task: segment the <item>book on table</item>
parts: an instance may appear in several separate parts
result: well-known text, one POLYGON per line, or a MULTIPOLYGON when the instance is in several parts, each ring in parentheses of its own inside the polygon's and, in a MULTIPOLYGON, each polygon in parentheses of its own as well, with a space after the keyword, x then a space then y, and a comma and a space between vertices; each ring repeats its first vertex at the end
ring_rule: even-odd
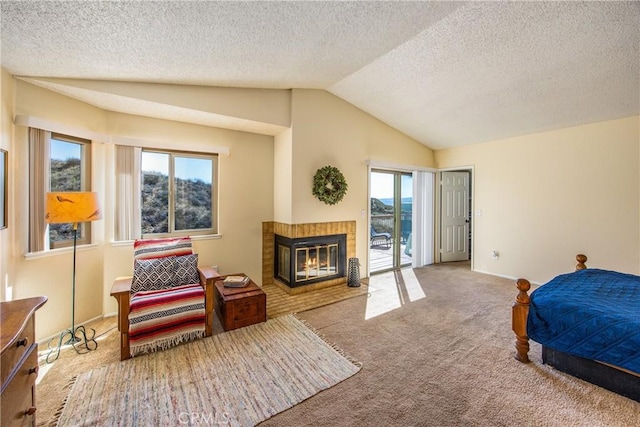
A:
POLYGON ((249 283, 250 279, 248 276, 227 276, 223 281, 224 286, 227 287, 244 287, 249 283))

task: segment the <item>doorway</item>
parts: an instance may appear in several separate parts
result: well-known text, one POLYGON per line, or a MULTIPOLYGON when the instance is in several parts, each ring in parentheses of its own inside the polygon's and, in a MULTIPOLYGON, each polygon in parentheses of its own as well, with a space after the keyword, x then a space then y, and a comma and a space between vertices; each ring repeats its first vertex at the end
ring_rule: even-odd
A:
POLYGON ((472 252, 472 197, 471 190, 472 170, 467 170, 441 171, 440 214, 440 262, 466 261, 471 260, 472 252))
POLYGON ((408 172, 372 169, 370 180, 371 184, 370 203, 371 213, 369 251, 370 273, 375 273, 410 266, 412 262, 412 250, 411 246, 413 203, 413 174, 408 172))

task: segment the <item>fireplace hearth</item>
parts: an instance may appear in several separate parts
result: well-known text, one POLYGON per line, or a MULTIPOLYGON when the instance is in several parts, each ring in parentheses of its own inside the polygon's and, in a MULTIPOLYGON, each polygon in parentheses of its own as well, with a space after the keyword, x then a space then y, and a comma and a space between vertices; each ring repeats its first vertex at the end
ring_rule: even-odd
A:
POLYGON ((346 261, 346 234, 340 234, 298 238, 290 238, 275 234, 274 278, 285 284, 290 288, 294 288, 337 278, 345 277, 346 261))

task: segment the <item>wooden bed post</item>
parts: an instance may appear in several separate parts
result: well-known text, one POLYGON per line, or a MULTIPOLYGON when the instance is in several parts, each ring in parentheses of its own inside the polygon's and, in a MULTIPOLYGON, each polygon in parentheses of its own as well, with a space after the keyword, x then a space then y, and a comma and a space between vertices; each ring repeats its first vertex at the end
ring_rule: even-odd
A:
POLYGON ((519 291, 515 302, 512 307, 512 329, 516 336, 516 341, 515 345, 516 349, 515 358, 522 363, 529 363, 528 352, 530 347, 527 332, 527 320, 529 311, 530 299, 529 295, 527 293, 531 286, 529 281, 525 279, 518 279, 516 285, 519 291))
POLYGON ((578 254, 576 257, 577 263, 576 267, 576 271, 587 269, 587 267, 585 263, 587 262, 587 256, 583 254, 578 254))
MULTIPOLYGON (((516 341, 515 345, 516 349, 515 358, 519 361, 525 363, 531 362, 527 355, 530 348, 529 344, 529 340, 527 332, 527 321, 529 312, 530 300, 528 293, 531 286, 529 281, 521 278, 517 280, 516 286, 519 292, 512 307, 512 329, 516 336, 516 341)), ((583 254, 579 254, 575 257, 577 262, 576 271, 582 270, 586 269, 587 256, 583 254)))

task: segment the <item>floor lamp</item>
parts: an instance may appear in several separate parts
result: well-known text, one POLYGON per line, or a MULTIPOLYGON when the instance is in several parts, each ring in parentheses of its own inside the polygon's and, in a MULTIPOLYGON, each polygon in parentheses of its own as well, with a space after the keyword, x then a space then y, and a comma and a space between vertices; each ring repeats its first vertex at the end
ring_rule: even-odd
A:
POLYGON ((75 326, 75 299, 76 277, 76 253, 78 224, 101 219, 102 217, 97 198, 97 193, 91 192, 53 192, 47 193, 45 222, 50 224, 59 223, 73 223, 73 263, 71 328, 61 332, 56 346, 52 347, 55 337, 49 344, 49 352, 46 358, 47 363, 53 363, 59 356, 62 345, 72 345, 78 354, 83 354, 96 349, 95 330, 91 329, 92 333, 89 338, 84 326, 75 326), (51 357, 55 351, 55 357, 51 357))

